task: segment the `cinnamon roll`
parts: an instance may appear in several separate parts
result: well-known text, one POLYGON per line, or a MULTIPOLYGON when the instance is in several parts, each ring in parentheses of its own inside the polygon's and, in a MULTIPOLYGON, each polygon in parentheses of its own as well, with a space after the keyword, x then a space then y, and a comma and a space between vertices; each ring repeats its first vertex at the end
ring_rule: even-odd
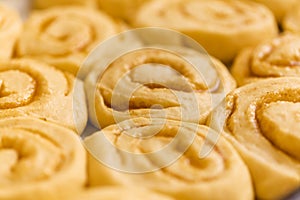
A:
POLYGON ((96 187, 94 188, 90 188, 81 192, 74 198, 71 199, 74 200, 120 200, 118 199, 127 200, 142 200, 140 199, 149 200, 170 200, 174 199, 165 195, 156 193, 152 191, 143 188, 135 187, 96 187))
POLYGON ((100 68, 95 68, 85 80, 86 93, 88 98, 89 106, 89 114, 91 122, 96 126, 104 127, 133 117, 137 117, 141 116, 146 117, 164 118, 199 123, 205 123, 207 117, 214 106, 221 102, 225 95, 236 87, 235 82, 224 65, 216 59, 211 60, 204 55, 188 48, 176 48, 172 51, 156 48, 146 48, 132 51, 121 56, 107 66, 100 68))
POLYGON ((18 56, 23 57, 28 57, 38 59, 55 66, 60 69, 76 74, 80 66, 87 55, 96 45, 105 39, 119 32, 124 28, 123 24, 113 20, 108 16, 95 10, 81 7, 57 7, 45 10, 36 11, 30 16, 25 25, 23 33, 19 41, 17 51, 18 56))
POLYGON ((82 132, 87 122, 87 112, 84 93, 83 84, 77 86, 75 91, 73 91, 75 78, 74 76, 66 72, 62 72, 52 67, 33 60, 19 59, 21 60, 0 61, 0 119, 4 119, 8 118, 21 116, 25 117, 29 116, 41 119, 62 125, 71 129, 82 132), (81 113, 79 114, 76 119, 73 116, 73 109, 81 113))
POLYGON ((213 56, 225 62, 230 62, 243 47, 255 45, 269 38, 276 36, 277 32, 277 25, 273 15, 268 9, 261 5, 250 1, 222 0, 199 1, 197 0, 181 0, 167 1, 155 0, 144 4, 139 10, 132 23, 136 27, 154 26, 174 29, 186 34, 197 41, 213 56))
POLYGON ((265 42, 253 48, 244 49, 236 58, 232 67, 231 72, 235 79, 236 79, 239 86, 252 82, 268 78, 285 77, 300 77, 300 55, 298 51, 300 47, 300 36, 295 34, 286 33, 272 40, 265 42))
POLYGON ((290 9, 288 13, 287 13, 283 19, 282 25, 284 30, 287 31, 298 33, 300 33, 300 3, 292 9, 290 9))
POLYGON ((149 1, 150 0, 98 0, 100 9, 115 17, 121 18, 126 21, 129 21, 133 19, 134 18, 137 11, 143 4, 149 1))
POLYGON ((85 167, 86 163, 86 155, 79 139, 73 131, 51 123, 32 118, 15 118, 13 119, 1 119, 0 122, 0 178, 0 199, 11 200, 21 199, 26 200, 38 199, 42 200, 67 199, 73 196, 74 191, 81 190, 84 186, 86 179, 85 167))
POLYGON ((97 0, 53 0, 49 1, 41 0, 33 0, 33 2, 32 3, 34 8, 39 9, 43 9, 51 7, 60 6, 64 6, 77 5, 84 6, 92 8, 97 8, 97 0))
POLYGON ((254 183, 256 195, 258 199, 279 199, 285 196, 300 186, 300 152, 299 145, 300 139, 299 134, 300 82, 300 78, 278 78, 274 79, 263 80, 252 84, 249 84, 237 89, 228 95, 225 102, 213 112, 210 124, 211 127, 218 131, 224 131, 224 135, 234 146, 238 151, 248 166, 254 183))
POLYGON ((273 13, 278 21, 279 22, 281 22, 285 15, 286 14, 298 3, 299 3, 298 0, 288 0, 284 1, 280 0, 271 0, 273 1, 265 0, 253 0, 264 5, 270 9, 273 13))
POLYGON ((89 184, 92 186, 105 184, 106 185, 138 186, 143 187, 171 196, 176 199, 224 199, 224 196, 229 199, 253 199, 253 194, 250 176, 247 168, 233 147, 221 136, 216 143, 207 136, 208 134, 217 135, 217 133, 205 126, 177 121, 158 119, 135 118, 115 125, 112 125, 101 130, 84 139, 84 144, 89 151, 88 168, 89 184), (199 158, 199 152, 205 142, 216 146, 205 157, 199 158))
POLYGON ((10 8, 5 5, 0 3, 0 42, 1 46, 0 51, 0 59, 8 59, 12 57, 13 52, 16 41, 20 34, 22 29, 22 22, 20 17, 16 11, 10 8))

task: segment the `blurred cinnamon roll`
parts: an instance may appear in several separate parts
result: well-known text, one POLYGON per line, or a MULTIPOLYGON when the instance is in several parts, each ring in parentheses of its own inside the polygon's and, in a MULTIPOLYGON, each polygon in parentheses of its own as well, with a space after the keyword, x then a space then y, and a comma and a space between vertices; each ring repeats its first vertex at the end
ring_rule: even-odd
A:
POLYGON ((73 131, 51 123, 32 118, 15 118, 13 119, 0 119, 0 163, 0 199, 10 200, 14 200, 18 199, 27 200, 37 199, 42 200, 67 199, 74 195, 74 191, 81 190, 84 186, 86 179, 85 167, 86 163, 85 152, 79 139, 73 131))
POLYGON ((32 3, 34 8, 39 9, 43 9, 51 7, 60 6, 64 6, 77 5, 84 6, 92 8, 97 8, 97 0, 53 0, 49 1, 41 0, 33 0, 33 2, 32 3))
POLYGON ((285 15, 295 6, 300 2, 297 0, 284 0, 286 1, 278 0, 271 0, 273 1, 267 0, 253 0, 264 5, 268 7, 273 13, 278 21, 279 22, 281 22, 285 15))
POLYGON ((282 25, 284 30, 296 33, 300 33, 300 1, 299 4, 291 9, 289 11, 285 16, 283 19, 282 25))
POLYGON ((252 84, 249 84, 237 89, 228 95, 225 102, 213 112, 210 124, 211 127, 218 131, 224 131, 224 135, 236 148, 248 166, 254 183, 256 195, 258 199, 279 199, 285 196, 300 186, 300 150, 299 146, 300 138, 299 134, 300 86, 300 78, 278 78, 274 79, 263 80, 252 84))
POLYGON ((70 200, 121 200, 119 199, 126 200, 139 200, 143 199, 144 200, 172 200, 174 199, 170 197, 165 195, 156 193, 152 191, 143 188, 135 187, 95 187, 84 190, 78 194, 75 198, 71 198, 70 200))
POLYGON ((1 46, 0 51, 0 59, 7 59, 11 58, 13 53, 15 44, 18 38, 21 33, 22 27, 22 22, 20 17, 17 12, 11 8, 8 7, 0 2, 0 42, 1 46))
POLYGON ((81 7, 58 7, 49 9, 33 12, 25 24, 24 30, 18 44, 17 51, 18 56, 38 59, 50 64, 60 69, 76 74, 80 66, 87 55, 95 46, 105 39, 119 32, 124 28, 123 24, 115 21, 108 16, 95 10, 81 7))
POLYGON ((268 78, 285 77, 300 77, 300 56, 299 52, 300 44, 300 36, 295 34, 286 33, 267 42, 262 43, 255 48, 251 48, 245 49, 239 54, 235 60, 231 70, 232 74, 237 81, 238 85, 243 85, 252 82, 268 78))
POLYGON ((150 0, 98 0, 100 9, 115 17, 121 18, 126 21, 130 21, 130 20, 134 19, 136 13, 139 8, 145 3, 149 1, 150 0))
POLYGON ((277 25, 273 15, 268 9, 254 2, 247 1, 225 0, 212 0, 208 1, 202 0, 201 1, 195 0, 176 0, 172 1, 164 0, 155 0, 144 4, 139 10, 135 18, 133 19, 132 24, 137 27, 144 27, 152 26, 169 28, 177 30, 188 35, 197 41, 213 56, 225 62, 230 62, 243 47, 255 45, 269 38, 276 36, 277 32, 277 25))

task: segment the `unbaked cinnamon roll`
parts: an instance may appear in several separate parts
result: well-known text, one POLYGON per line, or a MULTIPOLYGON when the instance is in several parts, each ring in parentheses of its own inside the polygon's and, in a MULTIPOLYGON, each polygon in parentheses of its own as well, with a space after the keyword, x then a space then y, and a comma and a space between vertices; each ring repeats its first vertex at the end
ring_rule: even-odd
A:
POLYGON ((44 121, 32 118, 15 118, 13 119, 0 119, 0 178, 0 199, 11 200, 21 199, 26 200, 38 199, 42 200, 67 199, 74 195, 74 191, 81 190, 84 186, 86 179, 85 164, 86 166, 86 158, 85 151, 75 133, 69 129, 44 121))
POLYGON ((141 6, 145 3, 149 1, 150 0, 98 0, 100 9, 115 17, 118 17, 123 19, 127 21, 134 19, 136 13, 141 6))
POLYGON ((23 33, 18 44, 17 52, 18 56, 38 59, 55 66, 60 69, 76 74, 80 66, 89 52, 103 40, 119 32, 124 28, 123 24, 115 21, 108 16, 95 10, 81 7, 58 7, 45 10, 36 11, 30 16, 25 25, 23 33))
POLYGON ((33 2, 32 3, 34 8, 39 9, 43 9, 51 7, 59 6, 63 6, 77 5, 84 6, 92 8, 97 8, 97 0, 53 0, 49 1, 41 0, 33 0, 33 2))
POLYGON ((268 9, 261 5, 250 1, 222 0, 199 1, 197 0, 176 0, 168 1, 155 0, 144 4, 139 10, 132 23, 135 27, 144 27, 152 26, 169 28, 177 30, 188 35, 197 41, 213 56, 225 62, 230 62, 243 47, 255 45, 269 38, 276 36, 277 32, 277 25, 273 15, 268 9))
POLYGON ((286 1, 278 0, 271 0, 273 1, 267 0, 253 0, 264 5, 268 7, 273 13, 278 21, 279 22, 281 22, 285 15, 290 12, 290 10, 300 1, 296 0, 284 0, 286 1))
POLYGON ((251 84, 249 84, 237 89, 228 95, 225 102, 213 112, 210 124, 211 127, 218 131, 224 131, 224 135, 234 146, 238 151, 248 166, 254 183, 256 195, 258 199, 278 199, 282 198, 300 186, 300 150, 299 146, 300 138, 299 134, 300 86, 300 78, 277 78, 273 79, 264 80, 251 84))
POLYGON ((187 200, 198 199, 224 199, 224 196, 229 199, 253 199, 252 185, 249 173, 247 168, 233 147, 221 136, 216 143, 207 134, 218 135, 217 133, 205 126, 189 123, 160 119, 135 118, 115 125, 112 125, 101 130, 84 139, 84 144, 90 153, 88 161, 88 167, 89 183, 91 186, 100 185, 118 185, 136 187, 144 187, 170 196, 176 199, 183 199, 187 200), (205 142, 214 145, 213 149, 204 157, 200 158, 199 153, 205 142))
POLYGON ((50 66, 36 61, 24 59, 19 60, 1 61, 0 64, 0 119, 4 119, 8 118, 21 116, 26 117, 28 116, 37 118, 56 123, 77 131, 82 132, 87 122, 87 112, 83 87, 84 86, 79 84, 74 92, 74 83, 75 79, 73 75, 66 72, 62 72, 50 66), (80 112, 76 119, 73 116, 75 112, 80 112))
POLYGON ((300 77, 300 56, 299 52, 300 44, 300 36, 295 34, 286 33, 282 35, 269 41, 263 43, 253 48, 244 49, 240 53, 235 60, 231 70, 232 74, 237 81, 239 86, 252 82, 268 78, 285 77, 300 77))
POLYGON ((289 11, 285 16, 283 19, 282 25, 284 30, 287 31, 298 33, 300 33, 300 2, 298 2, 299 4, 293 8, 289 10, 289 11))
POLYGON ((145 117, 166 118, 176 120, 180 120, 204 124, 210 112, 225 96, 229 92, 235 88, 236 84, 226 68, 221 62, 213 58, 206 57, 204 54, 188 49, 175 49, 172 51, 156 48, 147 48, 132 51, 121 56, 108 65, 101 68, 95 68, 89 75, 85 81, 85 87, 89 104, 89 114, 91 122, 96 126, 102 128, 115 123, 128 119, 141 116, 145 117))
POLYGON ((12 57, 13 52, 15 44, 17 39, 21 33, 22 27, 22 22, 20 17, 17 12, 8 7, 3 4, 0 3, 0 46, 1 44, 0 53, 0 59, 8 59, 12 57))
POLYGON ((174 200, 174 199, 166 195, 160 194, 143 188, 135 187, 94 187, 81 191, 76 197, 69 199, 72 200, 121 200, 119 199, 126 200, 142 200, 140 199, 147 200, 174 200))

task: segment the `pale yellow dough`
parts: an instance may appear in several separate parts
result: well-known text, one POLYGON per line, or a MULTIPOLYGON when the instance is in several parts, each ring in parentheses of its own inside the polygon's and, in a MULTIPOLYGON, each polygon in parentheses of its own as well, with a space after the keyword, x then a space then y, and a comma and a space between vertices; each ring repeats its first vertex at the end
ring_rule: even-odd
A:
POLYGON ((36 200, 34 199, 44 200, 67 199, 75 194, 73 193, 80 190, 84 187, 86 179, 85 166, 86 168, 86 156, 85 151, 81 144, 80 140, 74 132, 70 130, 54 124, 33 118, 16 118, 12 119, 0 119, 0 126, 0 200, 36 200))
POLYGON ((174 200, 174 199, 165 195, 156 193, 152 191, 143 188, 135 187, 94 187, 87 189, 78 194, 76 198, 72 198, 69 200, 121 200, 119 199, 126 200, 174 200))
POLYGON ((255 45, 262 41, 275 36, 278 33, 276 21, 271 11, 263 6, 254 2, 239 0, 241 1, 231 0, 211 0, 207 1, 203 0, 155 0, 144 4, 139 10, 136 16, 132 22, 133 26, 138 27, 146 27, 150 26, 170 28, 181 32, 191 37, 201 44, 211 55, 225 62, 230 62, 243 47, 255 45))
POLYGON ((269 41, 264 42, 253 48, 247 48, 240 52, 238 56, 237 56, 231 69, 231 73, 236 80, 239 86, 264 79, 270 78, 281 77, 300 77, 300 56, 299 52, 300 46, 300 35, 288 33, 285 33, 269 41))
POLYGON ((1 44, 0 53, 0 59, 8 59, 12 57, 13 52, 15 44, 22 30, 22 22, 20 17, 18 13, 14 10, 13 9, 6 6, 0 2, 0 46, 1 44))
POLYGON ((166 50, 150 48, 133 51, 124 55, 114 61, 106 68, 95 68, 85 80, 85 87, 89 105, 89 116, 91 121, 96 127, 100 126, 102 128, 130 118, 142 116, 147 117, 166 118, 175 120, 179 120, 204 124, 210 112, 231 90, 235 89, 236 84, 226 68, 220 61, 189 49, 175 49, 173 52, 166 50), (201 73, 189 62, 186 59, 194 60, 202 71, 201 73), (183 55, 177 54, 177 50, 183 55))
POLYGON ((298 33, 300 33, 300 1, 299 4, 292 9, 290 9, 288 13, 287 13, 283 19, 282 25, 284 30, 287 31, 298 33))
POLYGON ((120 32, 125 28, 123 24, 114 20, 105 14, 99 11, 82 7, 56 7, 52 8, 33 12, 25 24, 24 30, 18 44, 17 51, 17 55, 21 57, 28 57, 38 59, 53 65, 58 68, 76 74, 85 58, 91 50, 104 40, 120 32))
POLYGON ((84 139, 84 144, 93 155, 100 156, 100 160, 96 160, 93 156, 89 155, 88 162, 88 169, 89 183, 91 186, 100 185, 118 185, 134 187, 144 187, 171 196, 176 199, 181 199, 190 200, 195 199, 199 200, 206 199, 224 199, 224 196, 230 200, 253 199, 252 185, 249 172, 247 168, 233 147, 220 136, 216 144, 210 137, 205 137, 209 134, 216 135, 217 133, 205 126, 182 122, 160 119, 154 119, 136 118, 132 120, 125 121, 117 125, 112 125, 84 139), (215 144, 213 149, 205 157, 199 158, 199 153, 204 144, 204 140, 209 144, 215 144), (180 156, 170 163, 163 163, 178 153, 180 156), (134 168, 140 171, 129 171, 132 173, 120 172, 133 169, 134 168), (145 169, 149 170, 148 174, 140 172, 145 169), (160 168, 161 163, 165 164, 165 167, 160 168), (133 155, 141 156, 136 159, 133 155), (190 147, 185 145, 190 143, 190 147), (164 148, 168 148, 167 152, 164 148))
POLYGON ((237 149, 249 168, 255 188, 255 192, 258 199, 279 199, 287 195, 294 190, 300 187, 300 150, 299 146, 300 140, 299 131, 300 87, 300 78, 274 78, 246 85, 236 90, 228 95, 224 104, 223 104, 213 112, 210 126, 218 131, 224 131, 224 135, 234 146, 237 149))
POLYGON ((0 62, 0 91, 1 95, 0 100, 0 119, 22 116, 29 116, 56 123, 77 131, 78 133, 82 132, 87 122, 87 110, 85 101, 85 97, 82 84, 78 84, 74 93, 73 88, 75 79, 73 75, 69 73, 60 71, 50 66, 36 61, 25 59, 16 60, 4 61, 0 62), (81 113, 75 121, 73 114, 75 113, 74 109, 79 112, 81 113), (77 104, 73 104, 76 100, 77 104))
POLYGON ((45 9, 50 7, 61 6, 66 5, 64 6, 77 5, 84 6, 92 8, 96 8, 98 7, 97 0, 32 0, 33 8, 40 9, 45 9))

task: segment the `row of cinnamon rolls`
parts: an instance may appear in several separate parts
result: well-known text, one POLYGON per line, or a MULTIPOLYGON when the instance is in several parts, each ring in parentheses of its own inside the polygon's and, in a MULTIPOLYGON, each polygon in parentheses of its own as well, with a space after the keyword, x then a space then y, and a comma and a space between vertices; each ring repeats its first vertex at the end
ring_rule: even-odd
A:
MULTIPOLYGON (((287 32, 278 36, 278 29, 274 15, 265 7, 251 1, 202 1, 151 1, 134 4, 140 7, 131 22, 134 27, 155 26, 174 29, 188 35, 204 46, 212 56, 187 48, 163 45, 159 48, 141 48, 144 42, 131 37, 120 39, 120 44, 134 45, 136 50, 123 54, 105 66, 106 57, 85 60, 87 55, 102 41, 131 27, 124 22, 111 17, 95 9, 83 7, 58 7, 35 11, 23 25, 16 13, 1 5, 0 36, 1 43, 0 82, 0 159, 3 164, 0 168, 0 199, 58 199, 95 198, 164 199, 223 199, 225 194, 228 199, 271 199, 283 197, 300 186, 300 164, 298 127, 299 113, 300 81, 298 77, 300 58, 296 14, 289 14, 282 22, 287 32), (102 129, 86 137, 79 138, 88 123, 88 115, 91 124, 102 129), (222 62, 230 62, 235 58, 230 72, 222 62), (203 149, 204 156, 199 155, 203 149)), ((186 40, 162 34, 158 36, 153 34, 154 40, 165 43, 186 44, 186 40)), ((104 53, 109 57, 111 53, 108 46, 104 53)))

